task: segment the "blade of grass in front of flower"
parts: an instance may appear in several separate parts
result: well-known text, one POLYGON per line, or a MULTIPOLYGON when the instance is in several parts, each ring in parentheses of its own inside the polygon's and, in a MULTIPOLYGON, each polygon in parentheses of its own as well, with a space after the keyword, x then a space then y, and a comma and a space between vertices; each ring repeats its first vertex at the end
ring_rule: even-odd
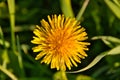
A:
POLYGON ((120 39, 115 37, 109 36, 96 36, 91 39, 94 40, 100 39, 108 46, 112 48, 116 46, 120 45, 120 39))
POLYGON ((108 0, 104 0, 105 2, 112 11, 116 16, 116 17, 120 19, 120 7, 113 3, 112 1, 108 0))
POLYGON ((84 13, 87 6, 89 2, 89 0, 85 0, 82 7, 76 17, 77 20, 81 20, 81 18, 83 14, 84 13))
POLYGON ((104 52, 99 55, 87 66, 86 67, 76 71, 67 72, 70 73, 76 73, 85 71, 89 69, 98 63, 101 59, 107 55, 108 51, 104 52))
POLYGON ((109 51, 107 54, 108 55, 115 55, 120 54, 120 45, 118 46, 117 46, 109 51))
POLYGON ((25 74, 23 66, 22 56, 21 53, 22 55, 20 44, 19 38, 18 35, 16 41, 17 39, 17 47, 18 53, 17 54, 19 65, 21 71, 21 75, 19 76, 24 77, 25 75, 25 74))
POLYGON ((12 80, 18 80, 18 78, 12 73, 5 68, 1 66, 3 65, 0 65, 0 71, 4 72, 5 74, 9 76, 12 80))
POLYGON ((89 69, 95 65, 104 57, 108 55, 116 55, 120 54, 120 45, 108 51, 106 51, 97 56, 89 65, 82 69, 76 71, 68 72, 69 73, 76 73, 85 71, 89 69))
POLYGON ((15 17, 14 12, 15 14, 15 0, 7 0, 8 4, 9 11, 10 17, 11 31, 11 37, 12 49, 15 54, 16 49, 15 38, 14 28, 15 26, 15 17))
POLYGON ((71 0, 60 0, 61 8, 61 9, 63 13, 66 17, 74 17, 74 15, 71 4, 71 0))

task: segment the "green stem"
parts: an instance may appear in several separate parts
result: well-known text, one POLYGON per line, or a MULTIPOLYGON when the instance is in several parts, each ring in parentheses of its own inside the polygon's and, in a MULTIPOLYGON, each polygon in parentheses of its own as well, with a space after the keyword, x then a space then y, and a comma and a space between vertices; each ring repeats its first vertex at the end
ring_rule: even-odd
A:
POLYGON ((0 70, 10 77, 12 80, 18 80, 16 76, 10 72, 5 68, 3 68, 0 64, 0 70))
POLYGON ((15 39, 14 26, 15 26, 14 23, 14 15, 12 13, 10 17, 11 21, 10 19, 11 23, 11 35, 12 47, 13 52, 15 52, 16 48, 15 39))
POLYGON ((76 17, 77 20, 81 20, 81 18, 83 14, 84 13, 87 6, 89 2, 89 0, 85 0, 82 7, 79 12, 77 16, 76 17))
POLYGON ((15 39, 15 35, 14 31, 15 23, 15 14, 14 16, 15 10, 15 1, 13 0, 6 0, 8 1, 8 5, 10 17, 11 31, 11 37, 12 49, 14 53, 16 50, 16 45, 15 42, 16 44, 15 39))
POLYGON ((74 15, 71 4, 71 0, 60 0, 61 5, 61 9, 62 11, 66 17, 74 17, 74 15))
POLYGON ((61 71, 61 78, 62 76, 61 80, 68 80, 66 75, 65 71, 61 71))

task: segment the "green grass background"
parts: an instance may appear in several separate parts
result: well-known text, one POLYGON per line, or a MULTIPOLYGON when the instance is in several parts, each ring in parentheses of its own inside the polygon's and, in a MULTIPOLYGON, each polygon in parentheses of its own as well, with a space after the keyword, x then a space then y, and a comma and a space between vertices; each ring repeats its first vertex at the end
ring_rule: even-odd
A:
MULTIPOLYGON (((62 0, 15 0, 15 14, 13 14, 15 17, 15 22, 13 19, 13 25, 15 24, 14 30, 15 32, 15 43, 11 41, 11 30, 10 26, 11 26, 8 4, 7 0, 0 0, 0 24, 1 28, 0 35, 1 33, 0 42, 0 65, 13 74, 20 80, 61 80, 59 73, 57 73, 56 69, 50 69, 49 65, 44 64, 40 64, 40 62, 34 60, 36 53, 33 53, 31 48, 34 46, 30 41, 32 40, 33 32, 32 32, 35 26, 36 25, 40 25, 40 20, 44 18, 45 19, 47 20, 47 15, 57 14, 57 15, 61 14, 65 14, 65 16, 76 17, 83 6, 85 0, 71 0, 71 5, 66 6, 68 5, 64 1, 70 1, 68 0, 63 0, 62 4, 62 0), (70 10, 70 6, 72 6, 72 12, 64 12, 63 8, 70 10), (18 52, 14 52, 14 50, 11 45, 12 45, 15 44, 16 46, 16 51, 18 52), (3 32, 3 37, 2 35, 3 32)), ((109 0, 90 0, 81 18, 79 18, 80 22, 81 22, 81 26, 85 27, 88 34, 89 39, 88 40, 91 44, 89 47, 90 51, 87 51, 88 56, 86 59, 82 60, 82 62, 77 68, 73 67, 72 70, 78 70, 86 66, 97 56, 102 53, 106 51, 109 51, 114 49, 115 50, 110 53, 116 55, 112 55, 106 56, 94 66, 88 70, 85 71, 80 73, 70 74, 72 73, 67 73, 68 80, 120 80, 120 52, 119 48, 115 48, 120 46, 120 39, 119 41, 120 35, 120 1, 118 0, 114 0, 109 2, 109 0), (96 35, 97 39, 93 40, 93 39, 96 35), (109 39, 108 36, 113 36, 109 39), (102 37, 97 37, 100 36, 102 37)), ((4 71, 0 70, 0 80, 12 80, 8 76, 4 71)))

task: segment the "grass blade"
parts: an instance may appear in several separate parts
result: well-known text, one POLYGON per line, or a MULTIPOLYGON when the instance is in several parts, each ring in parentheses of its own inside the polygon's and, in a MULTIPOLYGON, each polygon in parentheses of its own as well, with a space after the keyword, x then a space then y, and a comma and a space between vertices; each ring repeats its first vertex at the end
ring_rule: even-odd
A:
POLYGON ((22 57, 21 53, 22 55, 20 44, 19 38, 18 35, 16 41, 17 39, 17 47, 18 53, 17 54, 19 65, 21 72, 21 77, 24 77, 25 75, 24 69, 23 66, 23 62, 22 57))
POLYGON ((61 9, 62 11, 66 17, 74 17, 74 15, 71 4, 71 0, 60 0, 61 5, 61 9))
POLYGON ((105 2, 114 14, 120 19, 120 7, 113 3, 112 1, 108 0, 104 0, 105 2))

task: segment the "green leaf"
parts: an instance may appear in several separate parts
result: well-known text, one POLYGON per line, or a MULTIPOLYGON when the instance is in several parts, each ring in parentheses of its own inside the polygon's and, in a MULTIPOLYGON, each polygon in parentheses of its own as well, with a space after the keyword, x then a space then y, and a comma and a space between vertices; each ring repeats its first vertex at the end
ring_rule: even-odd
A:
POLYGON ((115 15, 120 19, 120 7, 116 5, 116 4, 109 0, 104 0, 105 2, 115 15))
POLYGON ((100 39, 108 46, 112 48, 116 46, 120 45, 120 39, 115 37, 109 36, 96 36, 91 39, 94 40, 100 39))

